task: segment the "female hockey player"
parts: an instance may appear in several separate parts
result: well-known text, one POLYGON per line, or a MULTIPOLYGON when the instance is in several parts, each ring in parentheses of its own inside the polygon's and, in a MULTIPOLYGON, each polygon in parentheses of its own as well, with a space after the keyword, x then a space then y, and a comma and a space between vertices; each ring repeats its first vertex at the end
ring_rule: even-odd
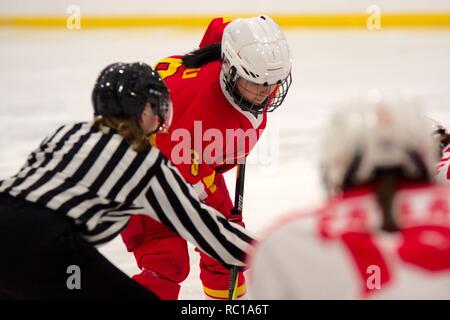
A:
POLYGON ((432 123, 433 130, 433 134, 441 152, 440 162, 437 164, 436 171, 437 180, 442 183, 446 184, 450 184, 450 135, 447 130, 443 125, 436 121, 431 119, 432 123))
POLYGON ((434 167, 438 158, 439 151, 430 134, 428 122, 414 99, 385 94, 377 97, 372 94, 366 99, 356 99, 335 113, 322 144, 322 165, 321 169, 330 198, 321 209, 306 214, 296 213, 282 221, 266 235, 251 257, 249 287, 250 296, 255 299, 450 299, 450 188, 434 183, 434 167))
MULTIPOLYGON (((231 216, 230 211, 234 207, 222 174, 245 158, 255 145, 266 125, 267 114, 281 105, 291 84, 291 57, 286 39, 281 29, 269 16, 260 16, 252 18, 235 20, 225 24, 222 18, 214 19, 210 24, 200 44, 200 48, 184 56, 172 56, 159 62, 156 68, 169 87, 174 106, 173 126, 168 134, 158 134, 155 141, 159 149, 175 163, 183 176, 196 190, 205 203, 215 208, 228 218, 243 224, 241 215, 231 216), (178 152, 182 133, 187 131, 192 139, 188 143, 187 151, 182 154, 178 152)), ((122 235, 128 250, 133 252, 142 272, 133 278, 154 292, 164 299, 177 299, 181 283, 189 274, 189 259, 186 241, 156 221, 146 217, 136 216, 122 235)), ((211 258, 201 253, 200 276, 206 297, 220 299, 227 299, 230 276, 230 271, 211 258)), ((238 296, 242 297, 246 292, 244 277, 240 273, 238 281, 238 296)))
POLYGON ((43 141, 37 149, 30 154, 26 163, 16 175, 0 182, 0 298, 27 299, 104 298, 156 298, 156 296, 121 272, 98 252, 94 246, 112 240, 126 226, 131 214, 145 214, 162 223, 181 236, 225 264, 243 266, 244 253, 251 239, 242 227, 230 223, 215 210, 201 203, 193 188, 185 182, 179 173, 158 150, 150 145, 148 138, 150 134, 168 127, 172 108, 168 90, 159 74, 143 63, 115 63, 104 69, 97 80, 92 95, 95 117, 95 121, 62 126, 43 141))

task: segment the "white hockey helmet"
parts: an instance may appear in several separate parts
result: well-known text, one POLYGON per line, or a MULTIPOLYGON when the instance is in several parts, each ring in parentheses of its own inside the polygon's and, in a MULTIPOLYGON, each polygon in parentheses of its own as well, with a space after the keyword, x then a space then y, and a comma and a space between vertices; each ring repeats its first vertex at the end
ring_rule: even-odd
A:
POLYGON ((438 159, 438 151, 429 130, 429 123, 423 113, 420 102, 415 98, 402 95, 371 90, 365 96, 354 98, 344 103, 333 115, 322 142, 321 159, 321 166, 322 174, 328 193, 333 196, 349 186, 357 185, 369 182, 375 177, 377 170, 390 169, 399 169, 404 178, 429 181, 433 180, 433 168, 438 159))
POLYGON ((276 109, 283 102, 292 81, 291 74, 291 57, 286 38, 280 27, 268 16, 262 15, 257 17, 233 20, 224 29, 221 46, 222 54, 222 72, 221 79, 229 98, 240 107, 245 110, 257 113, 270 112, 276 109), (239 77, 256 84, 265 85, 277 85, 269 96, 262 104, 257 104, 246 101, 235 87, 236 82, 239 77))

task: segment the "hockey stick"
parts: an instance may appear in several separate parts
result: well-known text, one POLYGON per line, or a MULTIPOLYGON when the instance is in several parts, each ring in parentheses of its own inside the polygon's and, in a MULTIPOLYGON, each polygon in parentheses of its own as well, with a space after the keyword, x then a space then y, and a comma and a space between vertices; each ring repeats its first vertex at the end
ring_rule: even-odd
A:
MULTIPOLYGON (((243 204, 244 185, 245 175, 245 158, 243 163, 237 166, 236 181, 235 194, 234 207, 231 211, 231 215, 235 215, 242 214, 243 204)), ((229 293, 229 300, 237 300, 238 278, 239 271, 238 267, 232 267, 230 272, 229 293)))

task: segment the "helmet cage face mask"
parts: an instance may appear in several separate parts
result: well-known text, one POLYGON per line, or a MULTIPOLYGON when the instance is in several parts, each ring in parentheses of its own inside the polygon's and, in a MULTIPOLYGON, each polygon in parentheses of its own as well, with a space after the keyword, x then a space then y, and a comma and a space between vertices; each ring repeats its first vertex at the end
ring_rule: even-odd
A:
POLYGON ((167 132, 170 126, 172 121, 173 111, 173 107, 168 93, 166 94, 162 94, 161 91, 150 89, 149 92, 150 94, 148 102, 150 102, 153 114, 157 117, 158 127, 152 133, 161 132, 167 132))
POLYGON ((285 98, 292 82, 291 70, 292 66, 291 56, 287 40, 282 30, 274 20, 267 16, 262 15, 257 17, 232 20, 225 28, 222 37, 221 46, 222 74, 221 79, 222 85, 228 99, 242 109, 257 114, 273 111, 281 105, 285 98), (242 91, 242 86, 237 86, 240 78, 258 86, 275 86, 266 99, 250 99, 251 95, 257 98, 260 91, 249 90, 249 95, 242 91))
MULTIPOLYGON (((274 85, 275 87, 270 93, 266 99, 261 103, 252 102, 248 100, 243 96, 238 88, 237 82, 240 77, 237 72, 235 67, 230 67, 229 62, 225 60, 223 64, 224 65, 223 70, 224 77, 223 81, 225 85, 225 88, 233 100, 239 107, 245 111, 248 111, 254 114, 260 114, 274 111, 276 109, 282 104, 289 90, 292 80, 291 73, 283 80, 273 84, 265 83, 261 85, 268 86, 274 85)), ((226 59, 224 56, 223 59, 226 59)))

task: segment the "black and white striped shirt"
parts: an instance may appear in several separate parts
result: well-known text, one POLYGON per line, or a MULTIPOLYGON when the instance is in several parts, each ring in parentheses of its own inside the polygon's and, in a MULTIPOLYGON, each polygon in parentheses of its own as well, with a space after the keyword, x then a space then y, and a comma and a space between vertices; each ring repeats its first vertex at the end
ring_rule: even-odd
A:
POLYGON ((79 123, 61 127, 43 141, 37 149, 30 154, 26 163, 15 176, 0 182, 0 192, 44 205, 73 219, 84 239, 93 244, 105 243, 118 235, 125 227, 131 214, 145 214, 170 227, 182 237, 199 247, 214 258, 228 265, 244 266, 245 252, 251 248, 251 238, 244 229, 235 224, 231 224, 214 209, 201 203, 194 189, 186 183, 179 173, 156 148, 140 153, 135 152, 121 136, 111 129, 103 127, 100 129, 92 123, 79 123))

